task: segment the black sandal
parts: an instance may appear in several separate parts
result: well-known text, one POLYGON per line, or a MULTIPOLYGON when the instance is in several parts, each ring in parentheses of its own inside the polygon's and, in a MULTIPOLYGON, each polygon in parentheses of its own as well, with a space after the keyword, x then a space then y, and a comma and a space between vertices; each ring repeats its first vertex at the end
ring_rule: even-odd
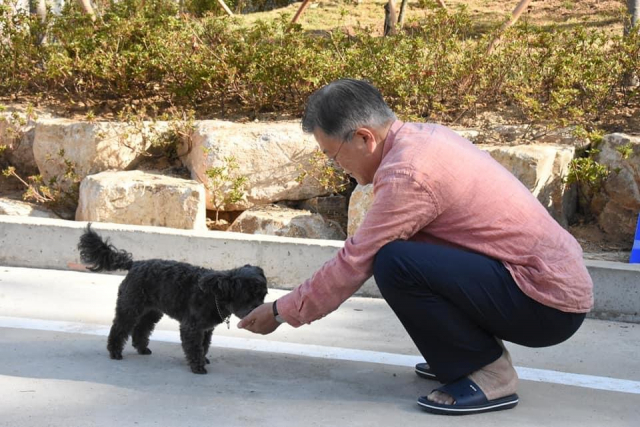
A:
POLYGON ((435 373, 433 373, 428 363, 419 363, 415 365, 415 371, 416 373, 419 377, 431 380, 437 380, 435 373))

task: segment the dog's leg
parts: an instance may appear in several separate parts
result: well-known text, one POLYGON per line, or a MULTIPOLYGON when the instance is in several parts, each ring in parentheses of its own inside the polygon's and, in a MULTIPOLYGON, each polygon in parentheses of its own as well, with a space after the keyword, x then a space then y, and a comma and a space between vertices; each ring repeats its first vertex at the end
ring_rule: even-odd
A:
POLYGON ((137 294, 130 292, 126 292, 121 291, 132 286, 130 276, 126 276, 119 289, 118 298, 116 304, 116 314, 109 334, 107 348, 109 352, 111 359, 122 360, 122 352, 125 344, 134 327, 138 321, 139 317, 143 314, 145 303, 143 294, 137 294))
POLYGON ((122 359, 122 352, 125 344, 135 324, 136 324, 137 316, 118 307, 116 309, 116 315, 113 322, 108 339, 107 349, 108 349, 111 359, 120 360, 122 359))
POLYGON ((203 330, 193 325, 180 323, 180 332, 183 349, 188 362, 193 373, 200 374, 206 374, 207 372, 204 366, 205 365, 205 361, 202 344, 204 339, 204 335, 203 330))
POLYGON ((204 332, 204 336, 203 343, 202 343, 204 359, 206 364, 210 364, 209 360, 206 356, 209 350, 210 345, 213 331, 213 329, 204 332))
POLYGON ((163 313, 155 310, 151 310, 146 313, 140 318, 133 331, 132 336, 132 344, 137 350, 139 354, 146 355, 152 354, 152 351, 148 348, 150 335, 153 331, 156 324, 162 317, 163 313))

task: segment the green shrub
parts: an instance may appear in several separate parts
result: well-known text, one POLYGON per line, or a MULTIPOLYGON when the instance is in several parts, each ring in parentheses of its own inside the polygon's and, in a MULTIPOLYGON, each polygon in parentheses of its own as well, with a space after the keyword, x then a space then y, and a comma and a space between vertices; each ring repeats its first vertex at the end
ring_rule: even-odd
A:
POLYGON ((308 177, 323 187, 322 188, 332 194, 338 194, 344 192, 348 187, 350 183, 348 175, 334 162, 328 159, 326 155, 321 150, 315 150, 309 158, 308 164, 298 164, 299 175, 296 178, 296 182, 301 183, 308 177))
POLYGON ((496 31, 478 37, 469 33, 470 17, 464 10, 456 12, 435 11, 421 22, 408 23, 407 30, 391 37, 375 37, 365 28, 350 36, 338 30, 321 35, 305 33, 299 25, 289 29, 289 16, 244 27, 237 20, 208 13, 201 17, 179 13, 173 0, 121 1, 106 9, 95 24, 79 12, 72 1, 60 16, 54 16, 43 26, 26 15, 10 15, 6 6, 0 7, 0 26, 9 43, 0 43, 0 95, 35 95, 61 98, 90 107, 107 101, 119 109, 136 101, 154 105, 161 111, 168 107, 195 110, 201 117, 275 112, 284 115, 299 115, 309 94, 325 83, 341 77, 366 78, 376 85, 402 118, 452 121, 469 111, 507 106, 520 112, 523 120, 563 123, 587 123, 602 118, 604 114, 619 105, 640 109, 640 92, 623 84, 640 68, 640 36, 636 32, 625 39, 583 27, 541 29, 523 24, 507 31, 491 55, 485 52, 496 31), (44 46, 36 43, 46 27, 50 42, 44 46))
POLYGON ((240 169, 234 156, 224 158, 221 165, 209 168, 205 171, 207 178, 205 184, 206 189, 210 192, 211 202, 216 213, 215 221, 219 222, 219 212, 224 210, 225 206, 231 204, 236 203, 242 200, 246 197, 246 185, 248 181, 248 177, 239 174, 238 169, 240 169))

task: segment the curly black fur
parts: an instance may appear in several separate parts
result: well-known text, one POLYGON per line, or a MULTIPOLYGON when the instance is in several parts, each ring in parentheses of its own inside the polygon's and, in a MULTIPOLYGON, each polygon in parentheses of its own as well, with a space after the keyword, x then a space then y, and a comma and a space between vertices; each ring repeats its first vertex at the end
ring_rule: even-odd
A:
POLYGON ((115 317, 109 335, 107 348, 112 359, 122 360, 122 351, 130 334, 133 345, 140 354, 149 355, 152 351, 148 348, 149 337, 158 321, 165 314, 180 322, 180 333, 183 349, 192 372, 202 374, 207 372, 204 365, 210 362, 205 358, 210 345, 213 329, 231 314, 241 318, 263 303, 267 290, 267 281, 260 267, 248 265, 231 270, 217 271, 174 261, 156 259, 133 262, 131 254, 117 249, 92 230, 89 224, 78 245, 82 261, 92 271, 129 270, 128 274, 119 286, 115 317))

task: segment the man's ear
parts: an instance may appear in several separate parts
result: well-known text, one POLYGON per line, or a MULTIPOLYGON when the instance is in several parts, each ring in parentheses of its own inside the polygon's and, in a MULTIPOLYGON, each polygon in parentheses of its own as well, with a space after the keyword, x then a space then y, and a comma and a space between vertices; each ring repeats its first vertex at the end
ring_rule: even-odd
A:
POLYGON ((355 144, 364 144, 367 152, 371 153, 375 152, 377 145, 377 141, 375 136, 373 132, 369 128, 365 127, 361 127, 355 130, 354 136, 355 144))

